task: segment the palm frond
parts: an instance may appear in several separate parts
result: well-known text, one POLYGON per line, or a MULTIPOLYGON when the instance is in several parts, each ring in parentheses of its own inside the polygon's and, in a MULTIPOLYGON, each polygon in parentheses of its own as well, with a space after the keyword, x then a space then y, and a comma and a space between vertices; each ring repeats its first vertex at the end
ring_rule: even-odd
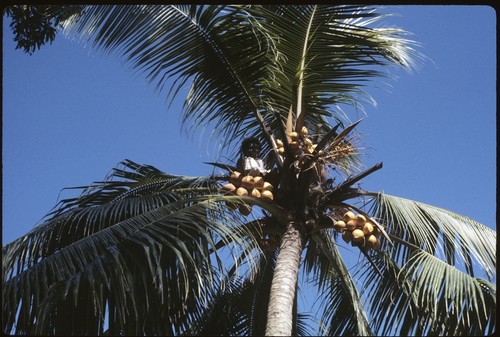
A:
POLYGON ((258 268, 244 278, 231 278, 228 282, 230 286, 215 296, 209 304, 203 315, 198 318, 187 332, 191 335, 263 335, 265 331, 265 325, 267 314, 267 308, 274 264, 273 253, 269 253, 265 256, 261 254, 258 264, 258 268))
POLYGON ((384 225, 392 240, 394 246, 389 246, 388 242, 383 242, 381 251, 370 251, 370 257, 377 267, 376 269, 369 264, 360 265, 356 275, 359 279, 359 284, 363 284, 362 295, 369 311, 373 329, 383 335, 482 335, 494 332, 496 325, 496 287, 489 282, 473 276, 473 263, 482 263, 488 278, 495 280, 495 249, 491 240, 495 240, 496 236, 492 230, 466 217, 432 206, 384 194, 377 194, 371 205, 372 215, 384 225), (456 249, 446 248, 446 245, 458 247, 456 249), (382 269, 382 277, 378 271, 382 269))
POLYGON ((340 104, 358 106, 362 97, 368 97, 361 88, 370 79, 386 76, 380 67, 397 64, 411 70, 422 56, 413 48, 414 42, 404 38, 405 32, 397 29, 372 28, 373 23, 384 17, 372 8, 353 6, 285 5, 204 6, 184 5, 136 5, 132 6, 87 6, 78 20, 66 23, 66 32, 76 32, 97 47, 126 57, 130 65, 146 75, 159 91, 173 97, 190 86, 184 108, 184 122, 191 121, 194 128, 220 125, 216 134, 223 142, 222 146, 230 146, 232 141, 251 135, 264 140, 264 152, 273 148, 273 137, 285 138, 284 122, 291 105, 297 120, 312 130, 319 124, 329 124, 328 117, 340 122, 344 113, 331 108, 340 104))
POLYGON ((496 326, 496 287, 487 281, 473 277, 442 261, 436 257, 422 250, 418 250, 413 253, 409 262, 402 266, 395 262, 388 253, 381 251, 370 255, 380 269, 384 271, 382 278, 367 264, 363 266, 355 273, 363 287, 362 296, 370 313, 372 327, 379 335, 455 335, 459 336, 486 335, 492 333, 496 326))
POLYGON ((89 186, 79 187, 82 192, 78 197, 61 200, 54 210, 47 215, 46 220, 22 237, 3 247, 4 261, 8 261, 4 268, 4 278, 15 271, 19 273, 35 264, 41 259, 81 239, 94 234, 117 223, 168 204, 179 209, 184 206, 181 200, 186 200, 185 204, 189 203, 191 198, 212 194, 216 189, 216 183, 208 178, 174 176, 147 165, 139 165, 129 160, 125 160, 121 164, 122 168, 115 168, 105 181, 95 183, 89 186))
MULTIPOLYGON (((450 264, 466 270, 470 275, 474 275, 474 265, 484 271, 489 281, 496 278, 496 232, 489 228, 469 218, 441 208, 402 198, 380 193, 374 198, 371 212, 382 224, 386 226, 385 230, 393 236, 398 238, 442 259, 450 264)), ((400 242, 396 244, 391 254, 393 258, 401 263, 406 263, 413 252, 413 248, 400 242)))
POLYGON ((321 305, 324 309, 321 321, 324 323, 326 334, 332 336, 345 335, 362 335, 364 336, 373 335, 364 307, 354 281, 348 270, 340 253, 333 239, 330 234, 321 235, 317 234, 312 237, 319 244, 323 254, 329 259, 329 265, 328 274, 318 274, 318 279, 323 286, 321 288, 322 293, 320 296, 322 302, 321 305))
POLYGON ((415 300, 420 310, 428 314, 426 318, 429 329, 427 333, 435 335, 451 334, 456 335, 484 335, 493 333, 496 329, 496 289, 492 284, 485 288, 487 281, 480 281, 464 273, 426 252, 421 251, 414 254, 402 270, 399 277, 412 279, 412 288, 405 291, 415 293, 415 300))
POLYGON ((283 73, 277 73, 280 88, 279 92, 273 92, 275 106, 280 108, 285 119, 288 108, 292 103, 295 114, 306 114, 300 117, 297 125, 304 123, 311 130, 327 116, 341 122, 340 114, 330 109, 333 105, 343 104, 357 106, 363 96, 368 97, 362 90, 362 85, 371 79, 385 76, 380 67, 397 64, 409 69, 415 67, 422 55, 412 47, 416 43, 403 37, 407 33, 397 29, 387 29, 372 27, 374 23, 384 17, 372 8, 356 6, 300 5, 294 6, 284 5, 282 6, 262 6, 266 16, 265 28, 272 32, 271 36, 279 36, 277 47, 286 60, 283 64, 283 73), (298 107, 297 102, 303 106, 298 107))
POLYGON ((194 127, 211 125, 220 125, 219 131, 216 136, 225 141, 222 145, 226 146, 234 139, 239 139, 243 133, 257 128, 264 132, 263 119, 259 112, 267 103, 262 91, 263 84, 273 82, 273 72, 278 70, 275 65, 276 49, 271 47, 272 41, 256 19, 247 10, 245 6, 144 5, 132 6, 88 6, 80 19, 66 28, 70 32, 77 32, 92 40, 94 45, 108 51, 114 51, 126 57, 131 65, 146 74, 147 78, 156 85, 158 91, 167 93, 172 98, 181 90, 189 89, 184 107, 184 121, 192 121, 194 127))
MULTIPOLYGON (((117 189, 116 181, 102 182, 84 190, 82 196, 62 202, 61 213, 55 212, 52 217, 25 236, 3 247, 4 286, 3 291, 3 330, 18 333, 55 334, 96 334, 104 332, 104 318, 107 313, 110 333, 143 334, 177 334, 188 328, 190 322, 197 317, 218 287, 217 278, 225 273, 222 260, 216 249, 216 242, 221 240, 227 248, 236 243, 243 251, 250 252, 259 249, 253 233, 227 211, 220 201, 213 198, 214 191, 207 179, 171 176, 154 169, 126 161, 125 165, 131 170, 115 170, 111 177, 128 177, 131 181, 122 181, 117 189), (79 317, 86 317, 86 321, 78 321, 79 317)), ((229 251, 234 260, 239 257, 229 251)))

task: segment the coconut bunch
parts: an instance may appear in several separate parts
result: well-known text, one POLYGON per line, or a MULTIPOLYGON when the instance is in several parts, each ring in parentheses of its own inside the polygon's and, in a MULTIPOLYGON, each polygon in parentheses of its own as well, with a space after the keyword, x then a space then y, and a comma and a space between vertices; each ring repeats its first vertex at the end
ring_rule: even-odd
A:
MULTIPOLYGON (((308 136, 308 132, 307 127, 303 126, 300 132, 295 132, 295 131, 288 133, 289 142, 289 146, 292 154, 298 156, 302 154, 312 154, 318 144, 314 144, 312 140, 308 136)), ((285 154, 285 150, 283 141, 277 138, 276 142, 278 154, 283 155, 285 154)))
POLYGON ((289 133, 290 141, 289 146, 291 151, 294 155, 309 154, 313 153, 317 145, 313 143, 313 142, 309 136, 307 128, 304 125, 300 131, 301 132, 293 132, 289 133))
POLYGON ((345 242, 355 246, 357 246, 365 250, 374 249, 378 249, 380 246, 380 242, 379 238, 381 234, 380 230, 368 219, 363 214, 355 214, 351 211, 347 211, 340 220, 336 221, 333 226, 335 230, 342 233, 342 237, 345 242))
MULTIPOLYGON (((273 188, 272 184, 264 180, 264 177, 258 176, 244 175, 237 171, 232 171, 228 183, 223 186, 223 188, 227 193, 242 196, 251 196, 271 201, 275 198, 274 197, 272 192, 273 188)), ((239 206, 239 211, 244 215, 249 215, 252 209, 251 205, 243 204, 239 206)))

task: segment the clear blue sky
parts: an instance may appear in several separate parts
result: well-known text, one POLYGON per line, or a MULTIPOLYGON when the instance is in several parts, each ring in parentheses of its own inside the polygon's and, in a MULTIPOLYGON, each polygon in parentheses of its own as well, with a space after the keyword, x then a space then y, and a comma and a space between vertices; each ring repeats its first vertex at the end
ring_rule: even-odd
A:
MULTIPOLYGON (((113 56, 105 55, 59 35, 54 43, 29 56, 16 49, 7 22, 3 21, 3 123, 2 154, 3 176, 2 231, 4 244, 26 233, 56 204, 58 197, 73 196, 72 191, 59 192, 65 187, 86 185, 103 179, 118 162, 126 158, 175 174, 194 175, 209 175, 212 169, 201 162, 216 159, 217 151, 198 134, 190 138, 180 132, 179 107, 175 105, 168 111, 164 100, 145 79, 113 56)), ((359 130, 363 132, 367 165, 382 161, 385 167, 365 180, 361 186, 368 190, 379 191, 439 206, 470 217, 496 230, 496 17, 493 9, 485 6, 401 6, 387 8, 383 11, 400 14, 385 21, 414 33, 411 37, 422 44, 420 51, 432 60, 424 62, 420 71, 409 74, 403 71, 395 71, 399 79, 369 90, 378 103, 376 107, 365 106, 367 115, 359 130)), ((353 121, 362 114, 349 116, 353 121)))

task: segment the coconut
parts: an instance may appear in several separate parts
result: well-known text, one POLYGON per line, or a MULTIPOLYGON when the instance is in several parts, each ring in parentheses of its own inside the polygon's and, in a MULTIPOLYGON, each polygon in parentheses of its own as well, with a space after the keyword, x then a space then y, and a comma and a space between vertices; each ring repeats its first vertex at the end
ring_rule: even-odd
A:
POLYGON ((261 198, 264 199, 273 200, 274 198, 273 193, 271 191, 267 190, 262 190, 261 194, 261 198))
POLYGON ((261 197, 261 194, 258 189, 254 188, 253 188, 249 194, 254 197, 259 198, 261 197))
POLYGON ((246 216, 250 214, 252 210, 252 206, 246 204, 242 204, 241 206, 240 204, 239 210, 242 215, 246 216))
POLYGON ((347 212, 346 212, 342 218, 343 221, 347 222, 351 220, 353 220, 357 217, 356 216, 353 212, 349 211, 347 212))
POLYGON ((356 221, 354 220, 350 220, 346 222, 346 228, 347 230, 352 231, 356 229, 357 225, 356 221))
POLYGON ((369 235, 366 241, 366 244, 370 247, 375 247, 375 245, 376 245, 378 241, 377 237, 373 235, 369 235))
POLYGON ((366 222, 366 217, 364 215, 359 214, 355 216, 357 217, 356 218, 355 220, 357 224, 358 227, 360 228, 364 227, 363 226, 366 222))
POLYGON ((247 175, 248 176, 244 176, 241 180, 241 187, 247 188, 248 189, 252 189, 254 187, 253 176, 247 175))
POLYGON ((284 144, 282 140, 278 139, 277 138, 276 143, 277 147, 280 148, 284 147, 284 144))
POLYGON ((290 132, 290 134, 289 135, 292 140, 297 140, 299 137, 299 133, 295 132, 290 132))
POLYGON ((253 184, 255 188, 262 188, 264 185, 264 178, 260 176, 257 176, 253 178, 253 184))
POLYGON ((342 232, 342 239, 347 243, 351 242, 352 238, 352 233, 353 232, 349 231, 346 230, 342 232))
POLYGON ((374 229, 374 227, 370 222, 366 222, 363 227, 362 230, 365 235, 369 235, 373 233, 374 229))
POLYGON ((247 189, 243 187, 240 187, 236 189, 236 194, 240 196, 244 196, 248 195, 248 191, 247 189))
POLYGON ((333 227, 335 230, 340 232, 341 231, 346 228, 346 223, 344 221, 340 220, 336 222, 335 222, 333 227))
POLYGON ((241 178, 242 178, 241 173, 237 171, 233 171, 230 176, 230 182, 236 186, 239 186, 241 178))
POLYGON ((262 188, 259 189, 267 191, 272 191, 273 189, 273 185, 271 183, 264 181, 262 188))
POLYGON ((306 136, 308 135, 308 131, 307 127, 303 126, 300 132, 302 136, 306 136))
POLYGON ((226 184, 223 186, 223 190, 224 189, 230 192, 234 191, 236 188, 234 184, 230 183, 226 184))
POLYGON ((364 236, 364 235, 363 231, 359 229, 356 229, 352 231, 352 240, 356 242, 363 240, 364 236))
POLYGON ((306 146, 309 147, 313 145, 313 141, 309 138, 304 138, 304 140, 303 141, 306 146))
POLYGON ((277 149, 279 155, 284 155, 285 153, 285 149, 282 147, 281 147, 277 149))

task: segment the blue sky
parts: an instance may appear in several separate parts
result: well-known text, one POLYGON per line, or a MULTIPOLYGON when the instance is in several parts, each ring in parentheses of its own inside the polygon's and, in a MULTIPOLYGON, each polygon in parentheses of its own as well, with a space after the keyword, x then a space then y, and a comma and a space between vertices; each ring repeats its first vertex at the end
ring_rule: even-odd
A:
MULTIPOLYGON (((74 196, 70 191, 59 192, 65 187, 86 185, 103 179, 118 162, 127 158, 143 164, 149 164, 169 173, 189 175, 210 175, 211 167, 202 163, 216 159, 217 150, 199 134, 188 136, 180 132, 179 101, 168 110, 165 101, 144 78, 114 56, 107 55, 59 35, 52 45, 44 47, 31 56, 15 49, 8 23, 3 21, 3 64, 2 149, 3 183, 2 223, 3 245, 29 231, 56 204, 59 197, 74 196)), ((361 187, 428 203, 466 215, 496 230, 496 17, 493 9, 485 6, 400 6, 385 8, 383 12, 400 14, 385 21, 412 32, 411 38, 423 44, 420 49, 430 60, 423 62, 421 70, 409 74, 399 70, 391 70, 399 79, 385 81, 368 90, 377 102, 377 107, 365 105, 366 117, 358 129, 364 134, 365 162, 367 166, 382 161, 385 167, 363 181, 361 187)), ((361 112, 349 115, 353 121, 363 116, 361 112)))

